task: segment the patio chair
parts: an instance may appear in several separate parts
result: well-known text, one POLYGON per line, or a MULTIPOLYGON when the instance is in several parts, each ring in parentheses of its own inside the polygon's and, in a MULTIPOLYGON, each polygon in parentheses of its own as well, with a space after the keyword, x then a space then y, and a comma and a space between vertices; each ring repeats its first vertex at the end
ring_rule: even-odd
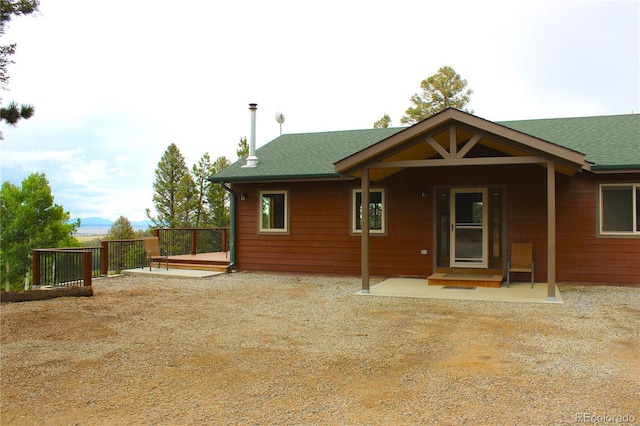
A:
POLYGON ((168 256, 165 250, 161 250, 159 246, 159 241, 158 237, 143 237, 144 246, 145 252, 145 256, 146 260, 149 264, 150 272, 152 265, 153 261, 158 261, 158 269, 160 269, 161 262, 164 261, 166 262, 166 268, 168 271, 168 256))
POLYGON ((534 264, 532 254, 532 243, 512 243, 511 258, 508 262, 507 269, 507 287, 510 287, 511 272, 519 273, 531 273, 531 287, 534 288, 534 264))

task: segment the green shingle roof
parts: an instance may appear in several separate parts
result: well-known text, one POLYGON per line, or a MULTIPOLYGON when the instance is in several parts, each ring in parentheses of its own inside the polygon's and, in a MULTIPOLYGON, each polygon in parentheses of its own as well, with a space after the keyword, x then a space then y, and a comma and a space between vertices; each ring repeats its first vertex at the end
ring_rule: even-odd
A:
MULTIPOLYGON (((335 172, 334 163, 345 158, 405 129, 406 128, 386 128, 282 135, 256 150, 259 163, 257 167, 243 167, 245 160, 238 161, 212 177, 212 181, 244 181, 319 178, 334 178, 340 176, 335 172)), ((528 120, 498 122, 496 123, 584 154, 587 161, 593 163, 592 169, 619 169, 640 167, 640 114, 528 120)))
POLYGON ((631 167, 640 168, 640 114, 624 115, 528 120, 499 122, 499 124, 564 147, 585 154, 585 160, 591 163, 594 170, 608 168, 615 169, 631 167))
POLYGON ((256 150, 256 154, 259 164, 255 167, 242 167, 247 161, 239 160, 215 175, 212 179, 216 181, 265 180, 312 178, 331 178, 340 176, 335 172, 334 163, 346 157, 388 137, 405 128, 390 128, 386 129, 373 129, 282 135, 256 150))

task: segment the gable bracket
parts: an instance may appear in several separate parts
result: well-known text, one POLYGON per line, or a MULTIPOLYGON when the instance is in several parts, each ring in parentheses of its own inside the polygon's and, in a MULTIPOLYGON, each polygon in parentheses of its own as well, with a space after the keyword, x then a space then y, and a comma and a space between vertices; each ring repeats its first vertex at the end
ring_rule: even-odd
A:
POLYGON ((469 152, 480 140, 483 136, 479 134, 475 134, 463 147, 458 153, 458 158, 464 158, 469 152))
POLYGON ((454 158, 452 159, 458 158, 457 153, 457 131, 455 126, 451 126, 449 130, 449 148, 450 158, 454 158))
POLYGON ((432 136, 428 136, 424 139, 437 153, 441 155, 443 159, 447 159, 464 158, 477 143, 479 142, 483 135, 477 133, 464 145, 460 151, 457 151, 457 129, 454 125, 449 128, 449 152, 437 142, 433 138, 432 136))
POLYGON ((450 158, 450 153, 446 150, 430 136, 427 136, 425 140, 428 144, 438 152, 442 157, 446 159, 450 158))
POLYGON ((467 141, 460 151, 457 151, 457 129, 455 126, 451 126, 449 130, 449 152, 437 142, 433 138, 432 136, 428 136, 424 139, 437 153, 441 155, 443 159, 449 159, 464 158, 477 143, 479 142, 483 135, 476 133, 474 135, 471 139, 467 141))

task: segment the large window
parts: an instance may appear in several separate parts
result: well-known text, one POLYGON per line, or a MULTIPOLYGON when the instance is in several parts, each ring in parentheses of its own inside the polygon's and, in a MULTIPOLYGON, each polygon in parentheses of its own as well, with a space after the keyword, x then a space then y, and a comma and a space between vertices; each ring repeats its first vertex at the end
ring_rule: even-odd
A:
MULTIPOLYGON (((370 189, 369 216, 369 229, 371 234, 382 234, 386 233, 386 209, 385 190, 381 188, 370 189)), ((362 229, 362 191, 359 189, 354 189, 352 193, 352 224, 351 228, 352 233, 360 233, 362 229)))
POLYGON ((635 235, 640 236, 640 184, 602 184, 599 188, 599 227, 601 235, 635 235))
POLYGON ((288 192, 285 190, 272 190, 270 191, 260 191, 259 232, 272 233, 288 233, 288 192))

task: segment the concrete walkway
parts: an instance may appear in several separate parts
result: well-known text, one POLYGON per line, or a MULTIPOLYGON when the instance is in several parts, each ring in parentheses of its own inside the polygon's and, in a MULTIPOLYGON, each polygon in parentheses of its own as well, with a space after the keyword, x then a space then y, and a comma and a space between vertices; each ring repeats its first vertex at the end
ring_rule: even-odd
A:
POLYGON ((154 268, 150 271, 148 267, 143 269, 139 268, 126 270, 121 271, 121 274, 128 275, 140 275, 164 277, 179 278, 204 278, 211 277, 226 273, 224 272, 193 270, 181 269, 172 269, 154 268))
POLYGON ((512 283, 508 289, 504 283, 501 288, 489 288, 477 287, 473 289, 462 289, 452 288, 448 289, 442 286, 427 285, 427 279, 391 278, 370 287, 370 293, 355 292, 355 294, 370 296, 403 297, 458 300, 472 300, 502 302, 535 303, 564 304, 562 296, 557 286, 555 292, 556 300, 547 300, 547 283, 536 283, 532 289, 530 283, 512 283))

